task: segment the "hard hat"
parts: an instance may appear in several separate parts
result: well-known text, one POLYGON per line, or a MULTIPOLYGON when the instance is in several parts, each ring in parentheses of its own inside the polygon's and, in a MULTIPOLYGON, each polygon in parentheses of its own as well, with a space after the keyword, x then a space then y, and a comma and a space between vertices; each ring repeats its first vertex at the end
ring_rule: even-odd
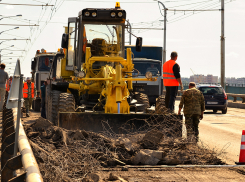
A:
POLYGON ((31 80, 30 76, 29 78, 28 76, 26 79, 27 82, 27 80, 31 80))

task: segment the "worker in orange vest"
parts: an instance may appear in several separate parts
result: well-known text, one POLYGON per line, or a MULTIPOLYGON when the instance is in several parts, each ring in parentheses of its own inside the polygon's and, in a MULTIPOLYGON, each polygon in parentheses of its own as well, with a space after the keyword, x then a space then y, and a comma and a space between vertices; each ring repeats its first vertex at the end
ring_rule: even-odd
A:
POLYGON ((23 95, 26 111, 26 117, 27 117, 31 116, 29 115, 29 111, 31 108, 32 102, 34 98, 35 101, 36 95, 36 89, 33 82, 31 82, 31 78, 29 77, 28 76, 25 83, 24 81, 23 90, 23 95))
POLYGON ((174 51, 174 52, 171 53, 171 59, 163 64, 163 83, 166 89, 165 101, 165 105, 172 113, 174 110, 175 101, 177 94, 179 85, 181 86, 181 90, 183 90, 183 85, 181 79, 180 72, 180 68, 178 64, 176 62, 178 55, 178 53, 174 51))
POLYGON ((14 77, 10 76, 9 81, 9 83, 6 83, 6 91, 9 91, 11 87, 12 82, 12 78, 14 77), (9 85, 8 86, 8 84, 9 84, 9 85))

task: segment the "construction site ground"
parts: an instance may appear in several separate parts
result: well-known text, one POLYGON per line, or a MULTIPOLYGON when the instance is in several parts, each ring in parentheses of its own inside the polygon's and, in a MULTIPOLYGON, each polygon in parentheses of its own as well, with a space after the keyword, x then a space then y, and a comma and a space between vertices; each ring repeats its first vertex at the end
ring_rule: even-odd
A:
MULTIPOLYGON (((100 179, 98 181, 139 181, 137 182, 144 181, 156 181, 154 182, 161 181, 243 181, 245 177, 245 168, 238 167, 234 168, 230 167, 231 168, 221 167, 192 167, 194 166, 180 168, 176 168, 168 166, 164 167, 157 166, 157 167, 151 166, 153 167, 145 166, 147 167, 142 166, 136 167, 138 166, 128 167, 119 166, 111 168, 106 167, 106 168, 101 167, 98 171, 95 171, 92 178, 100 179)), ((30 114, 30 117, 23 117, 22 122, 24 125, 34 123, 40 116, 40 112, 36 112, 32 111, 30 114)))

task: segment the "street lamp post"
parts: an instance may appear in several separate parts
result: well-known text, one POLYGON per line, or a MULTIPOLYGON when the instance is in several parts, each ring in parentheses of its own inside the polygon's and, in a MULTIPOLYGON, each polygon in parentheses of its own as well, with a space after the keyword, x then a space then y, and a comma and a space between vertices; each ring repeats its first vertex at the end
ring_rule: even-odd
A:
POLYGON ((16 38, 9 40, 7 40, 0 42, 0 46, 3 42, 11 41, 12 40, 16 40, 16 38))
POLYGON ((0 35, 4 32, 16 29, 19 29, 19 27, 15 27, 15 28, 10 29, 0 32, 0 35))
MULTIPOLYGON (((7 16, 0 18, 0 20, 4 19, 4 18, 17 17, 22 16, 20 13, 19 15, 11 16, 7 16)), ((4 15, 0 15, 1 16, 2 16, 4 15)))
POLYGON ((14 45, 11 45, 11 46, 1 49, 0 50, 0 54, 1 52, 1 51, 10 47, 14 47, 14 45))
POLYGON ((221 85, 225 90, 225 42, 224 27, 224 11, 225 5, 224 0, 222 0, 221 3, 221 40, 220 38, 221 44, 221 53, 220 51, 221 55, 221 85))
MULTIPOLYGON (((164 36, 163 40, 164 38, 163 43, 163 49, 162 62, 162 66, 166 61, 166 24, 167 18, 166 20, 167 12, 167 8, 165 6, 161 1, 156 1, 159 3, 163 6, 164 10, 164 36)), ((163 72, 163 66, 161 68, 162 70, 162 74, 163 72)), ((163 88, 162 90, 164 89, 164 85, 163 84, 163 88)), ((153 0, 155 1, 157 0, 153 0)))
MULTIPOLYGON (((14 61, 12 60, 1 60, 1 55, 0 57, 0 63, 1 63, 8 61, 14 61)), ((8 58, 11 59, 13 58, 8 58)), ((7 63, 8 63, 9 62, 7 62, 7 63)))
POLYGON ((13 52, 9 52, 11 53, 4 54, 0 54, 1 56, 10 55, 8 54, 13 54, 13 52))

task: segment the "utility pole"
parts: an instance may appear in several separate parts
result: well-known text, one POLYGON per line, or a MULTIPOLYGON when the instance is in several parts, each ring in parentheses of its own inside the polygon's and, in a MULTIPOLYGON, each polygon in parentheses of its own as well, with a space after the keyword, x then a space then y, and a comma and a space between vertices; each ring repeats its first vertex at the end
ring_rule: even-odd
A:
POLYGON ((224 0, 221 0, 221 85, 225 90, 225 44, 224 29, 224 0))
MULTIPOLYGON (((129 32, 130 31, 131 33, 132 29, 131 25, 128 19, 128 23, 130 28, 129 32)), ((131 45, 131 34, 129 34, 129 45, 131 45)))

